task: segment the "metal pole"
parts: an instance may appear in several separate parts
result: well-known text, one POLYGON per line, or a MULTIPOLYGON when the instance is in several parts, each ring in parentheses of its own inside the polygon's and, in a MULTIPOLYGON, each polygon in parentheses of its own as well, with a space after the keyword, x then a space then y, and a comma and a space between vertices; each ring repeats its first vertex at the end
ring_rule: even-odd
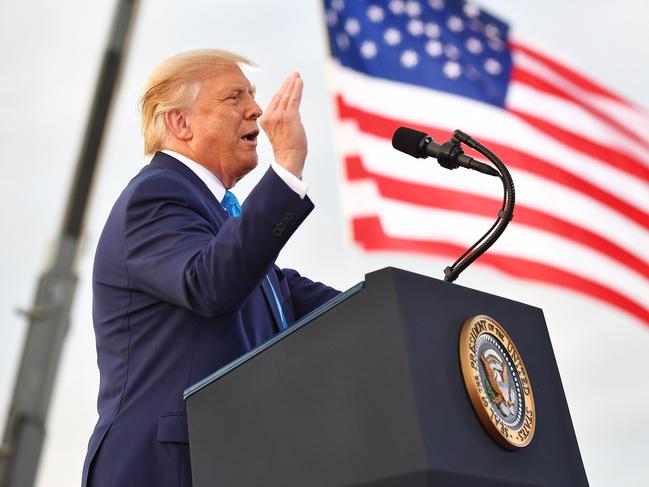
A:
POLYGON ((53 261, 40 278, 33 308, 25 313, 29 320, 29 327, 7 419, 3 442, 0 446, 0 487, 28 487, 34 484, 45 434, 45 427, 47 415, 65 336, 69 327, 69 317, 76 284, 75 264, 81 231, 98 155, 114 93, 137 0, 119 0, 109 40, 105 51, 72 188, 69 196, 66 213, 60 236, 57 243, 53 261))

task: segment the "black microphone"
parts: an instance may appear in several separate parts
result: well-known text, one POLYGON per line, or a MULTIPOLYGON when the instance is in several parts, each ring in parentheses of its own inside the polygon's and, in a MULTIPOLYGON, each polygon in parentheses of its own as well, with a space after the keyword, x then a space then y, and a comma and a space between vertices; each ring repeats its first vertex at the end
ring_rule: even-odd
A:
POLYGON ((492 167, 476 160, 471 157, 464 154, 458 142, 453 139, 443 144, 438 144, 428 135, 419 131, 405 127, 400 127, 394 133, 392 139, 392 144, 395 149, 417 158, 433 157, 438 160, 439 164, 448 169, 454 169, 460 166, 471 169, 490 175, 500 177, 500 173, 492 167))

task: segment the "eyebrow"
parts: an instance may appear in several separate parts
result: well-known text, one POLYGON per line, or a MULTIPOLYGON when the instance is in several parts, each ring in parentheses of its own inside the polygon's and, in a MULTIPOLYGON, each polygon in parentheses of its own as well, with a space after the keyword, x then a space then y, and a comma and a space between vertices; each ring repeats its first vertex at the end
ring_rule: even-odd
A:
POLYGON ((241 86, 232 87, 226 91, 224 91, 222 96, 225 96, 226 93, 243 93, 247 92, 248 93, 254 98, 254 97, 256 93, 256 86, 252 84, 249 87, 241 86))

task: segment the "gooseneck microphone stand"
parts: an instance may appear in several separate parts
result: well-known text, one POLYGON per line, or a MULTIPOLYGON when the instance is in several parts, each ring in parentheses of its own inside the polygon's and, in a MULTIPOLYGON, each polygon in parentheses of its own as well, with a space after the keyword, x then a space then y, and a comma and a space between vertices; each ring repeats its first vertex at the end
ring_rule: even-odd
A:
POLYGON ((486 233, 451 265, 444 269, 445 281, 452 282, 457 279, 461 272, 488 250, 498 239, 512 219, 515 203, 515 194, 514 183, 508 170, 502 161, 491 151, 475 139, 459 130, 455 130, 449 143, 461 151, 460 144, 462 143, 475 150, 487 158, 497 168, 503 187, 503 200, 501 208, 498 212, 496 220, 486 233))

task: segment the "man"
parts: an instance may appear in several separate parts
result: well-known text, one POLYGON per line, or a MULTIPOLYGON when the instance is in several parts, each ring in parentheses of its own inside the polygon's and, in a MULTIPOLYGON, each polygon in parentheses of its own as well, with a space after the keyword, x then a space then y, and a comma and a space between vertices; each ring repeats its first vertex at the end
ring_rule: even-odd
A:
POLYGON ((300 276, 296 271, 275 267, 273 262, 290 236, 313 208, 301 178, 307 151, 307 139, 298 113, 303 83, 297 72, 289 76, 269 104, 264 115, 254 99, 254 89, 238 65, 249 64, 245 57, 219 50, 201 50, 179 54, 164 61, 151 75, 141 102, 146 154, 155 154, 150 163, 129 183, 114 205, 98 243, 93 276, 93 313, 100 377, 98 404, 99 420, 91 438, 84 467, 82 484, 94 486, 191 486, 187 424, 182 393, 185 388, 262 343, 339 292, 300 276), (275 160, 240 209, 229 189, 257 165, 258 119, 272 144, 275 160))

